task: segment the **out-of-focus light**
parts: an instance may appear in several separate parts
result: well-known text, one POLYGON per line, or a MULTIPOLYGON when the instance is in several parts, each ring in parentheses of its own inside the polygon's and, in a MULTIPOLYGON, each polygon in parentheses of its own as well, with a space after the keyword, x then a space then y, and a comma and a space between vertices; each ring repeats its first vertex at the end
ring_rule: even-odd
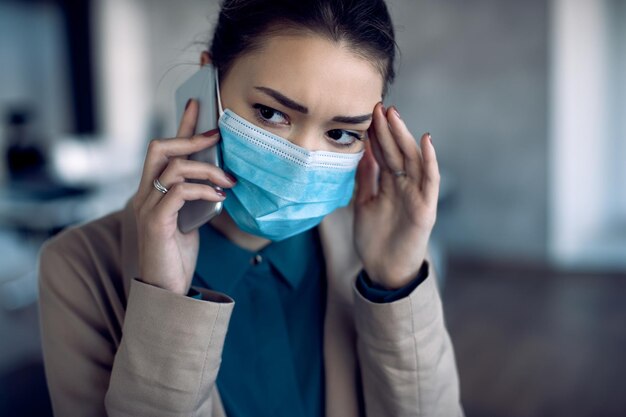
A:
POLYGON ((58 140, 51 151, 51 159, 50 163, 51 175, 59 182, 68 185, 93 185, 106 184, 116 179, 125 177, 139 172, 141 163, 141 156, 136 152, 129 152, 128 148, 121 143, 111 140, 101 139, 97 140, 87 140, 79 138, 67 138, 62 140, 58 140))

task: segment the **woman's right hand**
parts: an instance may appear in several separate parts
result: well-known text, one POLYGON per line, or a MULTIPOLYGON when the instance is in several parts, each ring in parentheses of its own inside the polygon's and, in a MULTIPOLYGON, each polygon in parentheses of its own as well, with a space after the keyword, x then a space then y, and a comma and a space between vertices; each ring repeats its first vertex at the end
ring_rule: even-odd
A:
POLYGON ((225 200, 225 193, 205 184, 185 182, 185 179, 198 179, 209 180, 220 187, 229 188, 235 185, 234 179, 214 165, 186 159, 188 155, 214 145, 219 139, 219 129, 194 135, 199 105, 196 100, 190 100, 184 112, 176 138, 151 140, 144 163, 142 176, 138 190, 132 199, 137 225, 139 252, 139 270, 141 281, 184 295, 189 289, 196 265, 199 246, 199 233, 197 229, 183 234, 177 227, 178 212, 186 201, 200 199, 217 202, 225 200), (153 181, 156 177, 169 190, 165 194, 154 188, 153 181))

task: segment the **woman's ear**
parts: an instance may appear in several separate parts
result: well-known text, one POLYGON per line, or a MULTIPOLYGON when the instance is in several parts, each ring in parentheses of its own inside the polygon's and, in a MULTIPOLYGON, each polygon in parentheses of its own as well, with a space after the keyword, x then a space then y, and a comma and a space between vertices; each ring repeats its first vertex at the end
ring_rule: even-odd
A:
POLYGON ((212 62, 211 57, 208 51, 202 51, 200 58, 200 66, 202 66, 213 63, 212 62))

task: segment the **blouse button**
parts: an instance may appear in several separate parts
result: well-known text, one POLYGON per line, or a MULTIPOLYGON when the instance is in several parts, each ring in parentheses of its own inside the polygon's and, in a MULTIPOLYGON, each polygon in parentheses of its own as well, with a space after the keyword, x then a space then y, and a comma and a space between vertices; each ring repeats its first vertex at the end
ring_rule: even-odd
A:
POLYGON ((253 265, 257 265, 261 263, 263 260, 262 256, 260 254, 256 254, 251 260, 251 262, 253 265))

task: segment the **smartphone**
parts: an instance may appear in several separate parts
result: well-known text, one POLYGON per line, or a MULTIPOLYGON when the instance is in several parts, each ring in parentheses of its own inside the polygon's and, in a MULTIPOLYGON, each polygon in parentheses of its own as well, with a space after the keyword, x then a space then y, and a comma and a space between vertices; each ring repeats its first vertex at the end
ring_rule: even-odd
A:
MULTIPOLYGON (((175 93, 177 127, 180 125, 187 101, 191 98, 198 100, 199 109, 195 133, 205 132, 217 128, 217 97, 215 77, 215 67, 209 64, 203 66, 177 89, 175 93)), ((204 200, 196 200, 194 201, 186 201, 178 214, 178 229, 185 233, 201 226, 220 213, 223 206, 222 202, 212 202, 204 200)), ((189 159, 211 164, 221 168, 222 164, 219 143, 211 147, 190 155, 189 159)), ((185 181, 210 185, 214 188, 220 190, 220 187, 207 180, 188 179, 185 181)))

